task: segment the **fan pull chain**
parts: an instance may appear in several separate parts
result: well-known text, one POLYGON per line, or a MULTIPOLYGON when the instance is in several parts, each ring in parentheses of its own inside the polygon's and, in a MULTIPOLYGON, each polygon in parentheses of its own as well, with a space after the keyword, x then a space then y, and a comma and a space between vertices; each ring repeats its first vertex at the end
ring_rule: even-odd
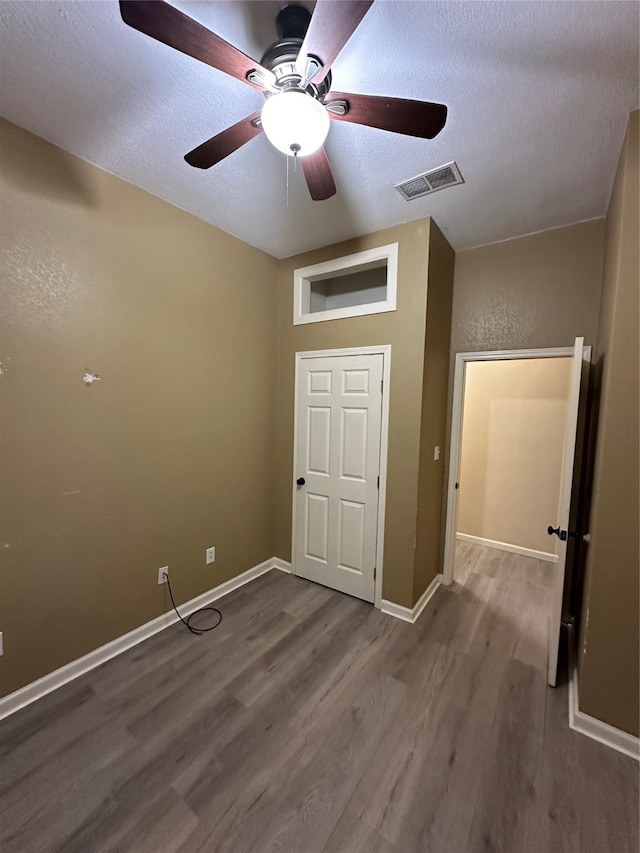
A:
MULTIPOLYGON (((297 160, 298 152, 301 150, 299 145, 294 143, 289 147, 293 153, 294 169, 294 174, 297 173, 297 160)), ((289 206, 289 157, 287 154, 286 158, 287 162, 286 171, 286 203, 287 209, 289 206)))

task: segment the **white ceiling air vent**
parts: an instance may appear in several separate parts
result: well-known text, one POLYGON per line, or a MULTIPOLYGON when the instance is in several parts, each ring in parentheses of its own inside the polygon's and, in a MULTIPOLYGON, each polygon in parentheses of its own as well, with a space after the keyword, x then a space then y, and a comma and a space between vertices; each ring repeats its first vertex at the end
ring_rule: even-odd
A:
POLYGON ((409 201, 429 194, 449 186, 465 183, 456 162, 451 162, 428 172, 399 183, 394 186, 405 200, 409 201))

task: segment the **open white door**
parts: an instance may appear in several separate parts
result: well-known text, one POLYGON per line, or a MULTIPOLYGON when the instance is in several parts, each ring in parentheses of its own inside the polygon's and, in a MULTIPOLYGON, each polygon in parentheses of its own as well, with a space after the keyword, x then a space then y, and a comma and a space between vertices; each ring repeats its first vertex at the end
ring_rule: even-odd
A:
POLYGON ((583 381, 583 372, 588 364, 584 359, 584 340, 581 336, 575 340, 573 359, 568 401, 563 460, 561 479, 557 527, 549 526, 549 533, 558 537, 557 549, 558 561, 554 568, 553 582, 551 591, 548 654, 548 683, 552 686, 556 686, 565 574, 569 533, 570 513, 578 424, 580 409, 580 394, 583 381))

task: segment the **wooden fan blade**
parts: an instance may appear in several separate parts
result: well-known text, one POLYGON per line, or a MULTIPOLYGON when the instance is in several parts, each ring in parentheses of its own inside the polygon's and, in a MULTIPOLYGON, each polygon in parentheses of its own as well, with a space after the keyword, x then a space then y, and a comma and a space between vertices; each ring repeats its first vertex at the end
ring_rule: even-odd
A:
POLYGON ((181 52, 230 75, 261 91, 274 81, 273 74, 252 59, 205 27, 162 0, 120 0, 119 6, 123 21, 131 27, 181 52), (255 81, 250 80, 247 75, 253 71, 257 72, 255 81))
POLYGON ((445 125, 447 116, 447 107, 441 104, 397 98, 330 92, 324 99, 331 119, 355 123, 416 137, 430 139, 435 137, 445 125), (344 101, 348 107, 346 114, 340 115, 331 111, 330 105, 332 101, 344 101))
POLYGON ((254 121, 261 116, 259 111, 223 131, 202 144, 187 154, 184 158, 189 165, 202 169, 207 169, 216 164, 262 132, 262 127, 254 125, 254 121))
POLYGON ((303 170, 311 196, 312 200, 324 200, 329 198, 336 194, 336 188, 328 159, 323 148, 320 148, 317 152, 300 158, 302 162, 303 170))
POLYGON ((296 71, 308 82, 321 82, 344 46, 358 26, 374 0, 318 0, 296 62, 296 71), (308 76, 307 71, 307 56, 317 57, 322 62, 322 67, 315 76, 308 76))

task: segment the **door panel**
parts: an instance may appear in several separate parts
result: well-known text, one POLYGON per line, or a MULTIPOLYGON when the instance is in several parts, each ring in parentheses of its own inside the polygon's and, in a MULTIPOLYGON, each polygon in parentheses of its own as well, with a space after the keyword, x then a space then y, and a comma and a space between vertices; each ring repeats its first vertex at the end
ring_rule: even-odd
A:
POLYGON ((304 479, 304 484, 295 487, 295 519, 293 565, 294 573, 368 601, 374 601, 381 427, 383 355, 375 355, 304 358, 299 362, 296 419, 296 452, 294 480, 304 479))
POLYGON ((364 504, 340 499, 339 506, 338 557, 338 567, 348 569, 362 573, 364 562, 363 546, 365 533, 365 513, 366 509, 364 504))
POLYGON ((364 482, 366 478, 367 450, 368 422, 367 424, 368 411, 364 409, 342 408, 342 434, 340 468, 340 476, 344 478, 357 479, 364 482))
POLYGON ((308 434, 307 449, 308 453, 307 470, 312 473, 329 475, 329 468, 331 408, 309 407, 308 412, 308 434))
POLYGON ((587 380, 588 362, 584 357, 584 339, 580 337, 575 339, 572 371, 571 376, 567 412, 557 525, 560 534, 557 541, 558 562, 554 567, 553 583, 551 593, 551 610, 549 624, 548 662, 548 683, 552 686, 556 685, 564 587, 570 519, 576 444, 580 406, 580 392, 587 380))
POLYGON ((331 381, 332 375, 330 371, 309 371, 308 376, 308 382, 309 394, 331 394, 331 381))
POLYGON ((306 538, 305 557, 326 563, 328 558, 328 525, 329 503, 326 496, 306 493, 306 538))
POLYGON ((361 370, 343 370, 343 394, 360 394, 369 395, 369 372, 361 370))

